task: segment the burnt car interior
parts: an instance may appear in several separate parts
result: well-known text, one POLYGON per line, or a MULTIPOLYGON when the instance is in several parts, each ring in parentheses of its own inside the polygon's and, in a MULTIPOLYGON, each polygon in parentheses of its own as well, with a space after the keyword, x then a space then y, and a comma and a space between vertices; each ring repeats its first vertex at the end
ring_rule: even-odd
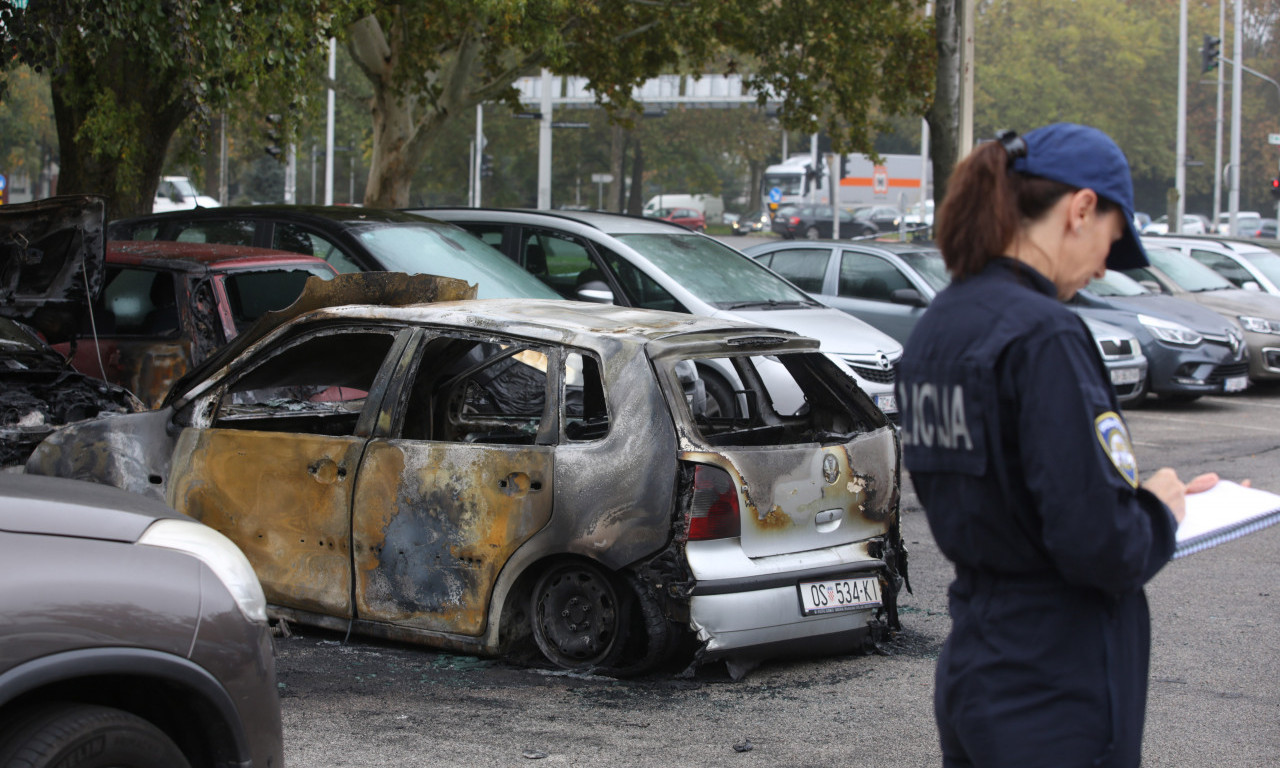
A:
POLYGON ((277 354, 237 379, 222 396, 213 419, 214 427, 340 436, 353 435, 368 393, 395 339, 395 335, 386 331, 370 330, 341 333, 317 334, 286 344, 277 354))
POLYGON ((720 358, 720 362, 731 365, 742 384, 733 390, 739 405, 717 415, 693 412, 693 422, 704 441, 713 446, 754 446, 785 445, 815 442, 826 444, 846 441, 855 434, 874 429, 881 425, 870 423, 865 414, 854 410, 850 405, 854 400, 846 393, 836 393, 831 382, 841 380, 832 363, 820 354, 793 353, 781 355, 748 355, 720 358), (772 369, 771 386, 759 373, 764 366, 772 369))

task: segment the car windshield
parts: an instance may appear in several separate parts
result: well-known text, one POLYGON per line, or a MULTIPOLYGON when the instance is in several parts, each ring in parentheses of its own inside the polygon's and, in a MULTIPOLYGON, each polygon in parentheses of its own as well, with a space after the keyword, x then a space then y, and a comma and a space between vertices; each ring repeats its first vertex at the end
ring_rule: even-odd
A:
POLYGON ((1112 270, 1107 270, 1104 277, 1091 280, 1087 287, 1089 291, 1098 296, 1107 297, 1116 297, 1150 295, 1149 291, 1134 280, 1125 275, 1112 270))
POLYGON ((423 221, 421 224, 408 222, 368 222, 355 229, 356 236, 387 270, 418 274, 430 274, 456 278, 478 285, 477 298, 540 298, 557 299, 561 297, 497 250, 458 228, 423 221))
POLYGON ((1272 251, 1258 251, 1254 252, 1245 252, 1240 255, 1255 267, 1274 284, 1280 285, 1280 255, 1272 251))
POLYGON ((904 261, 936 292, 940 291, 949 284, 951 277, 946 268, 944 260, 940 252, 935 250, 899 253, 898 256, 904 261))
POLYGON ((1167 275, 1179 286, 1185 290, 1195 292, 1219 290, 1233 287, 1231 283, 1208 267, 1181 252, 1158 249, 1148 249, 1147 253, 1151 264, 1167 275))
POLYGON ((619 234, 618 239, 642 255, 694 296, 718 308, 727 309, 779 304, 813 306, 817 303, 755 261, 713 239, 693 234, 619 234))
POLYGON ((782 195, 799 195, 804 193, 803 174, 795 174, 766 174, 763 178, 762 186, 767 196, 770 190, 775 188, 780 190, 782 195))

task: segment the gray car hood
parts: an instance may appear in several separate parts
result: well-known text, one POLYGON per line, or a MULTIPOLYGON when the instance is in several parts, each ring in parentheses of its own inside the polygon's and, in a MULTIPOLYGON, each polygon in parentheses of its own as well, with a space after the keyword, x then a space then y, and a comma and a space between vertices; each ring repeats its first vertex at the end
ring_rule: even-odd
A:
POLYGON ((840 355, 874 355, 881 351, 892 360, 898 360, 904 348, 897 340, 868 324, 842 311, 826 306, 798 308, 721 310, 715 313, 716 317, 734 319, 795 332, 819 340, 823 352, 840 355))
MULTIPOLYGON (((1226 336, 1233 328, 1239 333, 1237 324, 1223 317, 1215 311, 1194 302, 1163 295, 1143 295, 1145 296, 1105 297, 1094 297, 1095 305, 1109 306, 1177 321, 1197 332, 1213 336, 1226 336)), ((1081 296, 1087 292, 1081 291, 1081 296)))
POLYGON ((80 319, 100 290, 104 277, 105 244, 104 231, 105 202, 103 198, 95 196, 60 196, 29 203, 0 207, 0 316, 22 321, 40 331, 50 344, 73 339, 79 330, 80 319))
POLYGON ((1280 321, 1280 296, 1234 288, 1205 291, 1188 292, 1179 296, 1193 301, 1200 305, 1217 311, 1222 314, 1255 316, 1280 321))

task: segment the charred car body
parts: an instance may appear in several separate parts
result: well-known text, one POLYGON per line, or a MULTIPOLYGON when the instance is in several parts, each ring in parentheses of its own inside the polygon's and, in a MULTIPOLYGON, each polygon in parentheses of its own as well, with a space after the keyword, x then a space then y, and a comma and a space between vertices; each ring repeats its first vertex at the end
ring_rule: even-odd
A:
POLYGON ((161 403, 171 384, 267 311, 283 309, 297 299, 307 278, 314 274, 326 279, 338 273, 325 261, 315 257, 245 246, 161 241, 112 241, 107 244, 104 287, 93 303, 93 314, 72 343, 55 347, 70 359, 77 370, 128 388, 150 408, 161 403))
POLYGON ((0 208, 0 467, 20 463, 40 441, 60 425, 105 413, 139 411, 143 406, 125 389, 76 372, 49 344, 73 338, 93 296, 100 290, 103 278, 103 199, 95 197, 67 196, 0 208))
POLYGON ((469 297, 471 288, 449 279, 373 273, 310 282, 297 305, 265 318, 176 385, 161 409, 144 414, 104 418, 62 430, 39 447, 26 470, 104 482, 157 497, 226 534, 247 553, 277 616, 489 656, 537 651, 559 667, 625 674, 655 667, 694 637, 695 663, 724 658, 733 670, 779 652, 855 650, 897 625, 896 598, 907 568, 898 530, 899 461, 896 431, 865 393, 809 338, 729 320, 612 306, 533 300, 449 301, 469 297), (709 416, 701 410, 695 360, 723 358, 741 374, 741 416, 709 416), (796 408, 792 392, 776 399, 759 370, 770 366, 789 374, 805 399, 796 408))

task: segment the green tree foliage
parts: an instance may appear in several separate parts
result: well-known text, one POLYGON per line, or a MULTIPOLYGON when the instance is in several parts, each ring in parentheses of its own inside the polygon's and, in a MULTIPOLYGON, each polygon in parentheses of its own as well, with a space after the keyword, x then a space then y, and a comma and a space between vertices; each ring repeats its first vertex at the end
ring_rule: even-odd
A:
MULTIPOLYGON (((1139 208, 1163 214, 1166 190, 1173 186, 1175 169, 1179 3, 1160 0, 1072 0, 991 0, 979 3, 976 30, 975 136, 982 139, 1005 127, 1023 131, 1058 120, 1090 124, 1108 132, 1126 152, 1133 171, 1139 208)), ((1216 75, 1201 75, 1199 49, 1204 34, 1218 35, 1218 1, 1192 0, 1189 4, 1187 67, 1187 157, 1197 164, 1187 168, 1187 211, 1208 211, 1212 204, 1216 87, 1216 75)), ((1267 132, 1278 132, 1276 87, 1245 74, 1242 129, 1242 206, 1256 208, 1264 204, 1264 181, 1276 174, 1276 152, 1266 144, 1267 132)), ((1279 78, 1275 53, 1276 0, 1249 2, 1245 64, 1279 78)), ((1223 64, 1228 83, 1224 119, 1230 119, 1230 66, 1223 64)), ((1231 57, 1230 11, 1222 52, 1231 57)))
POLYGON ((751 85, 784 95, 783 124, 798 131, 827 130, 840 150, 871 150, 880 120, 898 114, 922 113, 931 94, 934 53, 930 22, 916 0, 864 0, 852 6, 844 0, 796 0, 786 3, 761 3, 756 0, 436 0, 376 2, 374 12, 350 26, 346 36, 348 49, 372 86, 372 167, 364 201, 367 206, 407 206, 414 172, 452 119, 469 115, 476 103, 504 100, 515 110, 514 80, 541 67, 587 78, 600 103, 619 119, 636 114, 632 88, 662 72, 742 72, 751 85))
POLYGON ((57 139, 53 131, 52 108, 48 91, 47 77, 37 74, 30 67, 20 66, 0 76, 4 81, 3 94, 0 98, 0 171, 12 179, 17 176, 24 176, 34 181, 41 171, 47 158, 56 150, 57 139))
MULTIPOLYGON (((79 0, 32 0, 21 10, 10 0, 0 0, 0 21, 5 29, 3 68, 20 62, 49 73, 60 151, 59 193, 95 193, 107 195, 109 217, 149 212, 171 138, 181 125, 194 117, 202 137, 216 110, 227 104, 234 94, 297 92, 308 72, 315 70, 337 11, 350 5, 340 0, 243 0, 231 4, 204 0, 114 0, 108 3, 79 0)), ((304 106, 293 103, 292 114, 304 106)))

